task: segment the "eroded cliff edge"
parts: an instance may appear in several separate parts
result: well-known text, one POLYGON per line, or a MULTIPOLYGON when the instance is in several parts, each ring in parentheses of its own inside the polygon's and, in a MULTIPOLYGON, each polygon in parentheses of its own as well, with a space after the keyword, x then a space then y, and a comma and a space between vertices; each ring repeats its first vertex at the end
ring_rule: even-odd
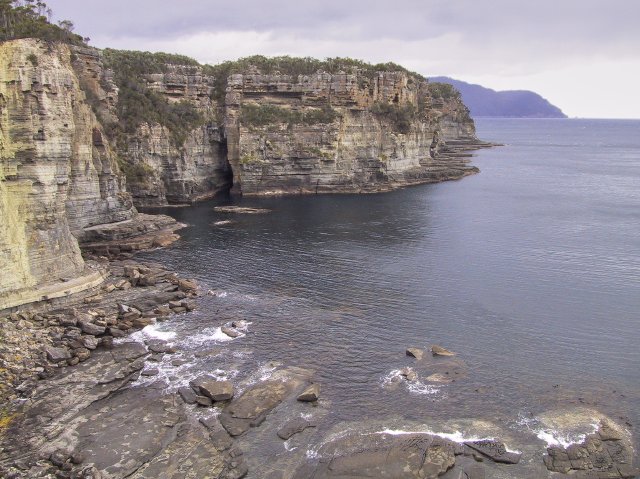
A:
POLYGON ((104 271, 96 265, 84 263, 78 241, 88 243, 99 238, 104 225, 125 224, 129 237, 158 228, 158 222, 171 229, 171 221, 165 217, 154 219, 138 214, 125 187, 125 181, 108 142, 102 141, 105 133, 87 101, 71 62, 72 57, 69 46, 30 39, 24 39, 0 43, 0 216, 2 223, 0 230, 0 310, 24 304, 68 295, 100 284, 104 278, 104 271))
POLYGON ((478 171, 445 147, 449 141, 458 148, 478 145, 473 122, 458 96, 434 97, 434 91, 428 83, 402 71, 386 72, 370 72, 354 69, 352 73, 339 72, 334 74, 323 72, 295 77, 290 75, 253 73, 232 75, 229 80, 226 97, 225 124, 229 162, 233 171, 233 190, 246 195, 336 192, 372 192, 383 191, 405 185, 455 179, 478 171))
POLYGON ((215 66, 201 65, 189 58, 175 55, 76 48, 74 65, 96 112, 103 121, 109 142, 121 161, 136 206, 146 206, 187 203, 228 191, 248 195, 383 191, 405 185, 455 179, 477 171, 462 158, 460 151, 485 146, 475 136, 475 126, 457 91, 445 84, 430 84, 422 77, 393 64, 371 65, 349 59, 317 60, 309 59, 252 57, 215 66))

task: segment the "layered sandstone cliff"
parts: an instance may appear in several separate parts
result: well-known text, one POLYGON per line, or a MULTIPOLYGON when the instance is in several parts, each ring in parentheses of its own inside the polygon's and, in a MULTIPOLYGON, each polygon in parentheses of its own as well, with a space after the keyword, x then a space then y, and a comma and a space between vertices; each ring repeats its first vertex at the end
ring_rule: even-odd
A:
POLYGON ((448 140, 469 146, 477 144, 474 125, 466 109, 458 98, 434 100, 427 82, 402 71, 369 73, 355 70, 351 73, 319 73, 299 76, 254 73, 233 75, 228 80, 225 127, 227 138, 228 158, 234 174, 233 187, 236 192, 248 195, 334 192, 367 192, 382 191, 405 185, 460 178, 477 170, 458 158, 444 154, 442 147, 448 140))
POLYGON ((223 133, 215 119, 220 113, 216 102, 211 99, 215 78, 204 74, 201 66, 162 64, 157 72, 135 74, 135 88, 151 93, 161 103, 153 106, 155 114, 164 107, 187 105, 191 110, 185 113, 199 115, 196 121, 184 121, 179 134, 150 115, 135 125, 134 131, 122 126, 127 123, 126 112, 129 99, 125 98, 118 114, 119 89, 113 78, 122 73, 106 67, 101 50, 90 48, 74 47, 74 66, 84 89, 92 100, 92 105, 107 128, 109 141, 117 154, 128 180, 127 188, 135 200, 137 206, 153 206, 184 203, 205 199, 228 189, 230 178, 223 133))
POLYGON ((409 184, 455 179, 477 171, 456 154, 457 149, 479 147, 473 122, 458 95, 444 96, 421 77, 401 69, 387 71, 351 66, 348 72, 300 74, 262 73, 249 62, 239 62, 226 69, 199 65, 190 59, 162 54, 106 51, 104 63, 98 50, 75 48, 79 60, 74 63, 81 79, 88 70, 95 79, 83 81, 82 85, 97 101, 94 105, 115 128, 107 128, 110 142, 124 165, 128 187, 138 206, 184 203, 206 198, 228 190, 245 195, 382 191, 409 184), (178 134, 171 127, 172 108, 189 113, 178 134), (134 109, 149 108, 132 129, 126 117, 134 109), (146 101, 141 94, 153 99, 146 107, 139 106, 146 101))
POLYGON ((124 185, 124 179, 102 128, 87 101, 71 63, 72 56, 68 46, 27 39, 0 43, 0 216, 2 223, 0 230, 0 310, 22 304, 67 295, 99 284, 104 279, 101 269, 88 267, 83 260, 78 242, 96 235, 92 232, 106 224, 140 224, 134 233, 155 228, 139 218, 124 185))

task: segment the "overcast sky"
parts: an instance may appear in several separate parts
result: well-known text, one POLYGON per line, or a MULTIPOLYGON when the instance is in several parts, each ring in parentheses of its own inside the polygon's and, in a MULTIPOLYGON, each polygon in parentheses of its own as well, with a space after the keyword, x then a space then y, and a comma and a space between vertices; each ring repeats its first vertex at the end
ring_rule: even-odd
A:
POLYGON ((393 61, 428 76, 444 75, 496 89, 528 89, 539 93, 572 117, 613 118, 640 118, 640 95, 637 88, 640 75, 640 1, 632 0, 318 0, 311 1, 225 0, 47 0, 56 17, 74 21, 76 33, 90 37, 93 46, 179 53, 186 54, 204 63, 215 63, 254 54, 325 57, 348 56, 374 62, 393 61))

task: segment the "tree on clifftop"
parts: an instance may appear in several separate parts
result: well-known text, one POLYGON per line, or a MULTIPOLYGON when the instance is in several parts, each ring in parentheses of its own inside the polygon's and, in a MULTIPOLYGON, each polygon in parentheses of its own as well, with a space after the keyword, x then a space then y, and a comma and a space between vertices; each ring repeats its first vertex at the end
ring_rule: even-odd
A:
POLYGON ((68 20, 60 21, 58 25, 51 24, 52 11, 45 2, 38 0, 0 0, 0 41, 24 38, 36 38, 52 42, 62 42, 77 45, 85 45, 85 40, 80 36, 73 33, 73 23, 68 20))

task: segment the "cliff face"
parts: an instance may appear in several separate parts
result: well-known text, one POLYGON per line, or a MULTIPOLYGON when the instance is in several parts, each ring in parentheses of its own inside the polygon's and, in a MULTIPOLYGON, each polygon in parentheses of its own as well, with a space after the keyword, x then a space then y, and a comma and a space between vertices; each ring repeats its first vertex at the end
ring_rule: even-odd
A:
POLYGON ((361 73, 319 73, 312 75, 264 75, 257 73, 232 75, 229 80, 226 99, 225 124, 229 162, 233 171, 233 191, 248 195, 334 192, 359 192, 382 191, 409 184, 455 179, 476 171, 460 160, 444 155, 441 147, 446 141, 453 140, 468 144, 477 143, 473 122, 459 99, 434 101, 427 83, 402 72, 380 72, 370 78, 361 73))
MULTIPOLYGON (((125 180, 102 126, 95 115, 80 84, 101 77, 99 68, 88 68, 81 77, 72 66, 72 60, 78 57, 66 46, 26 39, 0 43, 0 217, 2 224, 0 233, 0 310, 22 304, 65 296, 100 284, 104 278, 102 269, 84 263, 78 242, 90 248, 109 253, 113 247, 108 241, 113 240, 125 243, 128 250, 169 243, 177 238, 171 233, 179 226, 172 218, 138 215, 125 188, 125 180)), ((101 93, 105 111, 100 113, 106 115, 117 99, 101 93)))
MULTIPOLYGON (((138 206, 151 206, 191 202, 207 198, 229 188, 230 174, 222 132, 212 120, 219 114, 217 104, 211 99, 214 77, 203 74, 202 67, 196 66, 163 64, 163 72, 142 75, 137 79, 143 87, 171 105, 189 104, 200 117, 196 125, 177 135, 165 126, 153 120, 142 121, 133 132, 116 131, 110 128, 109 135, 112 146, 116 151, 128 179, 127 187, 138 206)), ((93 104, 106 124, 123 121, 115 110, 119 95, 112 70, 104 68, 101 51, 95 49, 74 47, 76 59, 74 65, 82 82, 82 86, 94 100, 93 104)))
POLYGON ((22 296, 27 297, 35 286, 61 278, 68 280, 84 274, 85 269, 76 238, 81 238, 85 227, 97 224, 130 219, 135 213, 129 197, 124 191, 117 167, 106 145, 95 142, 94 138, 101 135, 100 127, 86 102, 70 63, 70 52, 66 46, 49 46, 31 39, 0 43, 0 217, 4 220, 0 232, 0 269, 3 273, 0 283, 0 308, 22 296))

